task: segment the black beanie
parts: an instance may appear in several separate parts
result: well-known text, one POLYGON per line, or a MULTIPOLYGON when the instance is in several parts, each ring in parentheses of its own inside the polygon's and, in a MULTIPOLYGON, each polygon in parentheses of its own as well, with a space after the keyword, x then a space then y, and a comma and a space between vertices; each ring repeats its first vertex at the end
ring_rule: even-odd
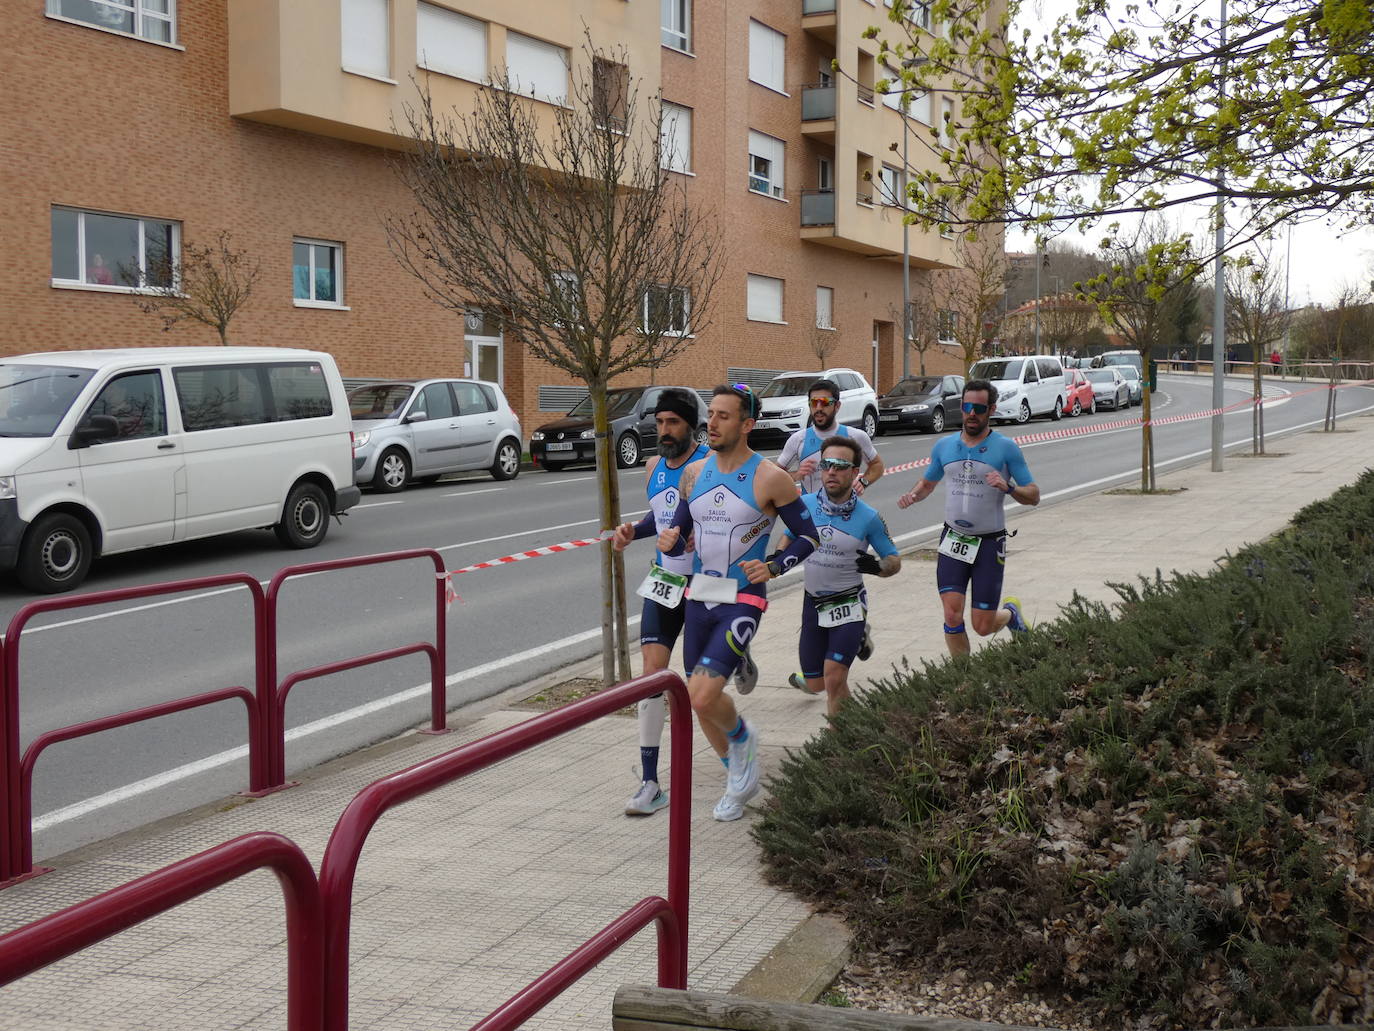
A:
POLYGON ((696 429, 699 421, 699 406, 688 392, 681 389, 672 388, 661 391, 654 410, 655 414, 666 411, 679 416, 692 429, 696 429))

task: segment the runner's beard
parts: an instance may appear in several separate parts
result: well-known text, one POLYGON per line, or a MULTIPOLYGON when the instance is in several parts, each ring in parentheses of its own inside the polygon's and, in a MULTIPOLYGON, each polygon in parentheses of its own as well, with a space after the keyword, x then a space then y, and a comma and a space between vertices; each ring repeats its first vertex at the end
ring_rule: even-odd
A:
POLYGON ((852 482, 848 488, 841 488, 838 494, 834 492, 828 487, 825 488, 826 494, 829 499, 832 503, 837 505, 842 504, 849 499, 853 492, 852 482))
POLYGON ((672 460, 679 458, 686 454, 694 443, 690 437, 679 439, 663 435, 659 438, 658 449, 660 456, 672 460))

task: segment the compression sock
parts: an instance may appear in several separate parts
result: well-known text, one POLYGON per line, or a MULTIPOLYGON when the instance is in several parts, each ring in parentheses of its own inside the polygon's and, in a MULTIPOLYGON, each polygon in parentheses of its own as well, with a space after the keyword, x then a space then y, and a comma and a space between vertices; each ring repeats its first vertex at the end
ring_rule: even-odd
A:
POLYGON ((737 717, 737 723, 734 729, 727 734, 728 738, 734 742, 739 742, 745 740, 748 734, 748 728, 742 717, 737 717))
POLYGON ((658 761, 660 748, 656 746, 647 747, 643 746, 640 749, 643 780, 658 783, 658 761))
POLYGON ((658 782, 657 768, 661 739, 666 717, 666 704, 664 695, 660 694, 641 700, 638 704, 638 722, 639 740, 644 780, 658 782))

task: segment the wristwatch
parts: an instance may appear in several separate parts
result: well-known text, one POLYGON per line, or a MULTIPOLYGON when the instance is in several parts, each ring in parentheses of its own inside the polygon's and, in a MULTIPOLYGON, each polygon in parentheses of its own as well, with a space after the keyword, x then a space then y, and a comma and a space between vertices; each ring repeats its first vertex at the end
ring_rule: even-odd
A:
POLYGON ((859 475, 858 480, 866 490, 870 486, 870 482, 865 475, 859 475))

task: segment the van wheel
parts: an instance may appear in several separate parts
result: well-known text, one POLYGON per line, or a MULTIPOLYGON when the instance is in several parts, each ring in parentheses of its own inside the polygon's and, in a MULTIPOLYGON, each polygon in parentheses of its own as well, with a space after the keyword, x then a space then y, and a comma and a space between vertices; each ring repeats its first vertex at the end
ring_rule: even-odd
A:
POLYGON ((497 450, 493 464, 490 468, 490 472, 493 478, 498 481, 504 481, 513 479, 518 475, 520 467, 520 449, 512 440, 508 439, 501 442, 497 450))
POLYGON ((1024 424, 1030 421, 1031 415, 1030 407, 1028 401, 1023 401, 1017 413, 1015 421, 1019 424, 1024 424))
POLYGON ((1063 416, 1063 408, 1062 399, 1056 398, 1055 404, 1050 416, 1052 421, 1060 421, 1063 416))
POLYGON ((410 480, 410 462, 404 451, 399 448, 391 448, 384 452, 379 459, 372 483, 375 490, 385 493, 394 493, 403 489, 410 480))
POLYGON ((862 428, 867 435, 871 438, 877 435, 878 427, 878 422, 876 414, 870 409, 866 409, 863 416, 862 423, 862 428))
POLYGON ((31 591, 49 594, 69 591, 82 583, 88 574, 93 557, 90 534, 84 524, 74 516, 59 512, 43 516, 32 524, 25 535, 15 573, 22 585, 31 591))
POLYGON ((286 547, 296 549, 312 548, 324 541, 328 529, 329 505, 326 493, 319 485, 312 482, 303 482, 296 485, 289 494, 283 510, 282 520, 273 528, 279 540, 286 547))

